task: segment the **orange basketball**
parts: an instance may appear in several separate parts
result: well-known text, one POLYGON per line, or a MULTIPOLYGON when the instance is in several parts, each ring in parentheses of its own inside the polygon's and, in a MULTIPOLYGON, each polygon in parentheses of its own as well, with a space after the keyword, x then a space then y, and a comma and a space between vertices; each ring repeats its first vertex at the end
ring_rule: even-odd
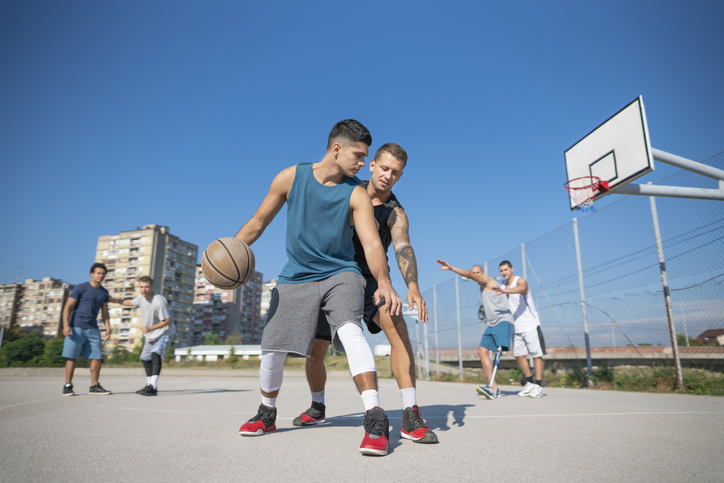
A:
POLYGON ((202 256, 201 266, 205 277, 214 287, 225 290, 233 290, 245 284, 253 275, 255 268, 255 260, 253 252, 247 244, 237 238, 225 237, 214 241, 207 247, 202 256))

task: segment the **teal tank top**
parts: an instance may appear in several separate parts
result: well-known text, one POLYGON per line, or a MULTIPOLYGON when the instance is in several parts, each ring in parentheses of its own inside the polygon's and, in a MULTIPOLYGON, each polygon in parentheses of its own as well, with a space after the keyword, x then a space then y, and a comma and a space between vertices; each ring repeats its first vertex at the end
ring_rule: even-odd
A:
POLYGON ((339 273, 347 271, 360 272, 354 260, 353 229, 350 225, 350 198, 353 190, 360 183, 357 178, 344 177, 338 185, 326 186, 318 182, 313 174, 312 164, 306 163, 297 165, 294 182, 288 196, 286 243, 286 249, 288 260, 279 277, 278 283, 298 283, 322 280, 339 273))

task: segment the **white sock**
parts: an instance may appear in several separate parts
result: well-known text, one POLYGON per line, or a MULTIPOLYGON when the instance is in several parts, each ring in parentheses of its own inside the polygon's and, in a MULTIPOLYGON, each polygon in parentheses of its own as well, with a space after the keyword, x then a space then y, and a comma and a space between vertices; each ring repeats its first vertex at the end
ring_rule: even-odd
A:
POLYGON ((149 385, 153 385, 151 384, 152 378, 152 376, 147 376, 147 386, 149 385))
POLYGON ((153 387, 155 390, 157 387, 157 383, 159 376, 160 375, 152 375, 150 379, 151 379, 150 383, 153 387))
POLYGON ((416 387, 408 387, 410 388, 399 389, 402 397, 403 409, 416 405, 416 387))
POLYGON ((276 407, 276 403, 277 397, 271 398, 267 398, 262 395, 262 402, 264 405, 273 409, 276 407))
POLYGON ((369 410, 375 407, 379 407, 379 395, 377 390, 366 390, 361 393, 362 400, 366 411, 370 411, 369 410))
POLYGON ((324 404, 325 402, 324 393, 326 392, 323 390, 319 392, 311 392, 312 397, 312 401, 315 402, 324 404))

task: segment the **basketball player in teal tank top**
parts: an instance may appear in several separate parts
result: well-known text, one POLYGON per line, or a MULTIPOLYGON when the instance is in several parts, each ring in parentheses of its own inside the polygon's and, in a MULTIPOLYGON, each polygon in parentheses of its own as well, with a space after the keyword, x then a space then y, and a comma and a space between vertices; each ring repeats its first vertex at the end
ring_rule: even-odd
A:
POLYGON ((374 358, 362 331, 361 322, 363 311, 365 282, 354 261, 354 247, 352 243, 352 226, 356 230, 372 273, 379 286, 374 296, 376 304, 385 299, 384 310, 395 316, 400 314, 402 302, 392 287, 386 257, 377 231, 371 199, 364 188, 357 186, 356 175, 365 163, 372 140, 368 130, 358 121, 346 120, 336 124, 329 135, 326 153, 321 161, 312 165, 295 165, 281 171, 275 178, 266 197, 252 219, 242 226, 235 237, 250 245, 254 243, 284 205, 288 204, 287 247, 288 260, 274 290, 262 338, 262 358, 260 372, 262 402, 256 415, 240 428, 241 436, 256 436, 275 431, 276 401, 283 377, 283 362, 289 352, 308 357, 312 347, 319 310, 327 314, 335 347, 346 352, 350 369, 365 406, 365 433, 360 452, 369 455, 386 455, 389 444, 389 423, 383 409, 379 407, 374 358))

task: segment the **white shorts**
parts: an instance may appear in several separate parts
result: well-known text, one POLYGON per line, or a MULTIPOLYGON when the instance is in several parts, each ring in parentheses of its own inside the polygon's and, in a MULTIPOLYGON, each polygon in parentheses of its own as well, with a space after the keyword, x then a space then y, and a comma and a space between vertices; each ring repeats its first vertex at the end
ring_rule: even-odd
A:
POLYGON ((513 343, 513 356, 524 356, 530 354, 533 358, 542 357, 545 353, 544 344, 541 339, 543 334, 539 331, 540 327, 528 331, 514 334, 513 343))

